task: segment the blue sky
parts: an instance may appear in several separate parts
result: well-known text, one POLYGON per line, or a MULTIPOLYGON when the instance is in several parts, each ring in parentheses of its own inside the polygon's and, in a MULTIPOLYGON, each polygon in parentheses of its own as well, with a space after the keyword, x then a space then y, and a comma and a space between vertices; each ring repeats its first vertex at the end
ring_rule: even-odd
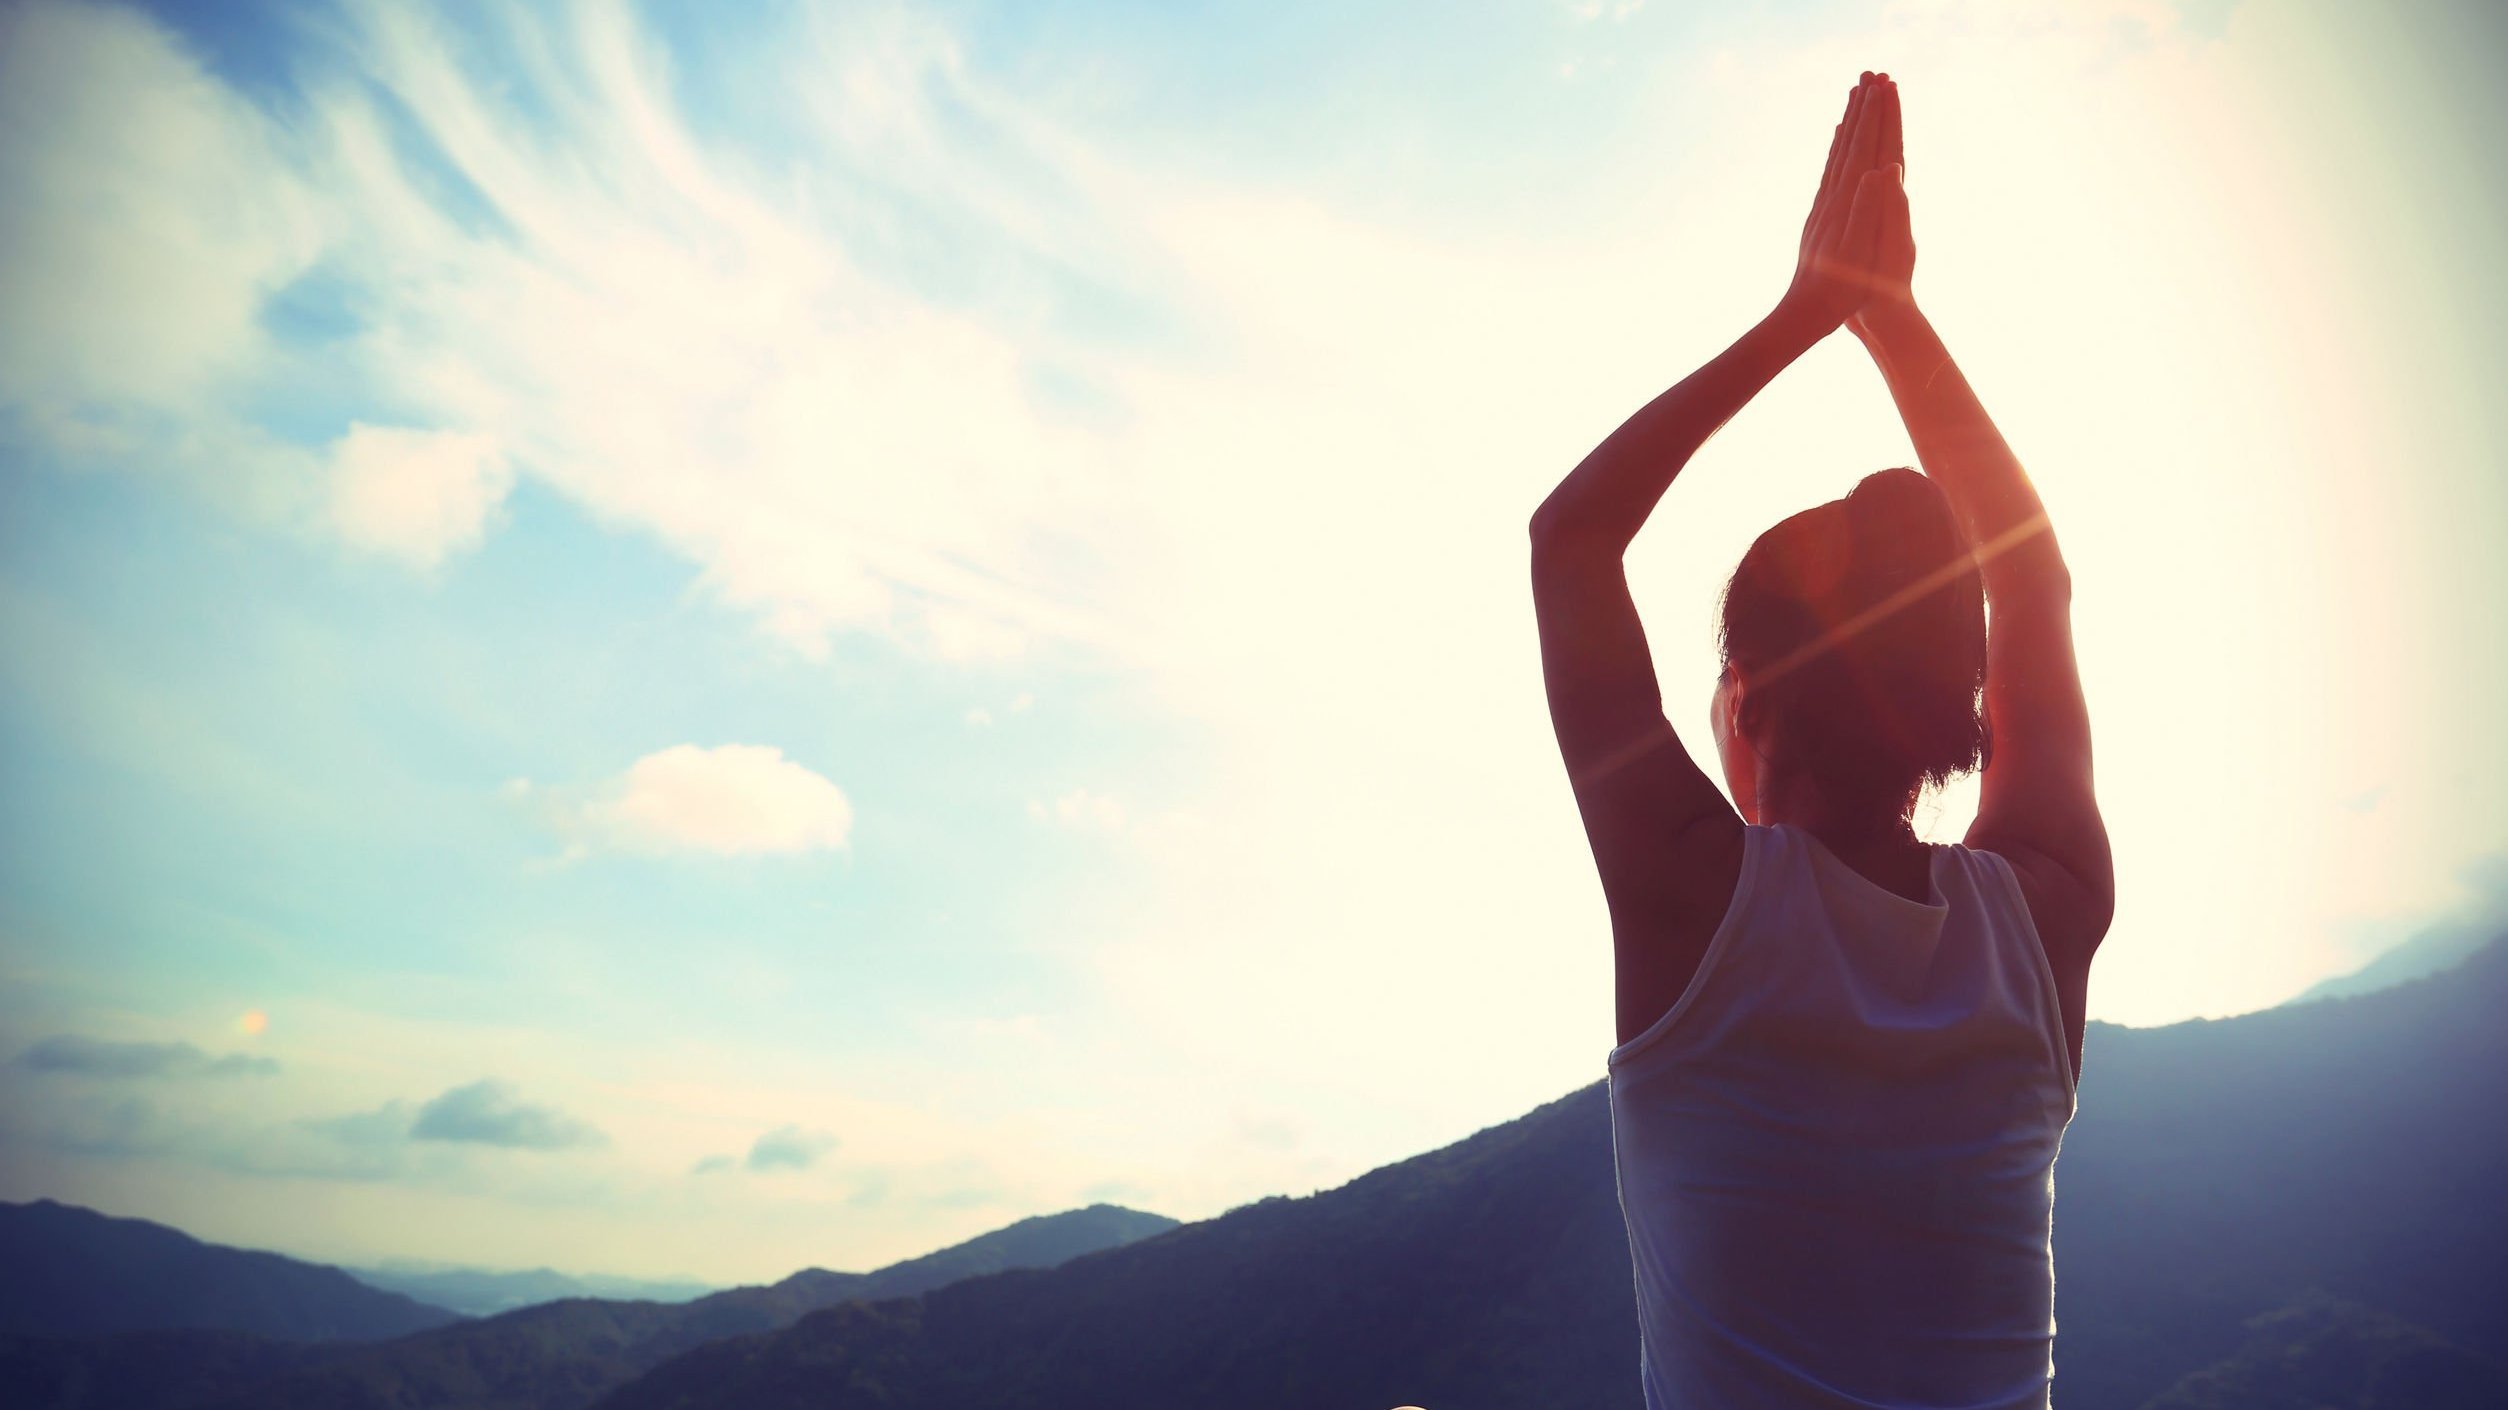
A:
MULTIPOLYGON (((2043 488, 2065 540, 2124 893, 2093 1015, 2140 1024, 2273 1004, 2440 919, 2493 905, 2504 818, 2500 429, 2499 165, 2461 135, 2498 130, 2479 9, 2152 4, 1689 7, 1529 2, 1485 7, 20 5, 0 12, 0 1033, 0 1197, 55 1196, 305 1254, 747 1279, 901 1258, 1028 1214, 1109 1198, 1184 1217, 1338 1182, 1590 1081, 1608 1045, 1607 930, 1543 717, 1520 559, 1529 508, 1617 418, 1730 339, 1774 297, 1835 107, 1859 66, 1890 67, 1907 89, 1921 294, 2043 488)), ((1701 454, 1632 561, 1676 725, 1703 722, 1713 589, 1757 528, 1908 453, 1877 380, 1843 341, 1819 348, 1701 454)))

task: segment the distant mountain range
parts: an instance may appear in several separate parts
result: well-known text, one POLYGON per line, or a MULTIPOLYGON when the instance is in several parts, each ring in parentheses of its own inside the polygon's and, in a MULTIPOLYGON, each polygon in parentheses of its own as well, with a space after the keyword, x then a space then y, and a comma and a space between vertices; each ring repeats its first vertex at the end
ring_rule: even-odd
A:
POLYGON ((458 1321, 458 1313, 360 1283, 339 1269, 277 1255, 207 1244, 177 1230, 143 1220, 117 1218, 47 1199, 25 1204, 0 1203, 0 1333, 60 1334, 179 1329, 236 1332, 289 1341, 384 1338, 458 1321))
POLYGON ((363 1283, 470 1316, 488 1316, 522 1307, 567 1298, 598 1298, 682 1303, 718 1290, 720 1286, 687 1279, 648 1280, 609 1275, 571 1275, 544 1268, 520 1271, 495 1271, 458 1266, 404 1262, 369 1268, 351 1267, 344 1269, 363 1283))
MULTIPOLYGON (((2494 916, 2476 915, 2443 922, 2423 929, 2383 952, 2355 971, 2320 981, 2288 1002, 2299 1003, 2371 993, 2454 968, 2484 947, 2499 931, 2500 923, 2494 916)), ((2496 914, 2501 903, 2495 903, 2487 909, 2496 914)))
MULTIPOLYGON (((2495 943, 2450 973, 2383 992, 2147 1031, 2092 1025, 2080 1112, 2057 1165, 2058 1403, 2066 1410, 2329 1410, 2508 1404, 2508 1122, 2508 945, 2495 943)), ((913 1299, 831 1307, 780 1332, 715 1341, 661 1366, 600 1402, 601 1410, 971 1410, 1186 1404, 1200 1410, 1638 1407, 1631 1269, 1616 1203, 1605 1092, 1599 1082, 1507 1124, 1304 1200, 1273 1199, 1048 1271, 969 1279, 913 1299)))
MULTIPOLYGON (((336 1410, 461 1406, 569 1410, 672 1356, 717 1337, 779 1329, 806 1313, 854 1297, 891 1298, 915 1294, 959 1278, 1053 1263, 1176 1227, 1167 1217, 1102 1204, 1022 1221, 943 1250, 866 1273, 806 1269, 775 1284, 731 1289, 678 1304, 570 1298, 471 1321, 430 1309, 439 1325, 414 1335, 361 1344, 289 1345, 234 1333, 146 1332, 80 1337, 0 1337, 0 1406, 78 1410, 173 1410, 177 1407, 319 1407, 336 1410)), ((109 1262, 55 1264, 55 1276, 115 1286, 124 1270, 109 1262)), ((408 1299, 364 1287, 335 1269, 313 1269, 328 1274, 352 1296, 406 1303, 408 1299)), ((86 1225, 137 1224, 45 1202, 45 1209, 83 1217, 86 1225)), ((207 1254, 242 1262, 276 1257, 198 1244, 207 1254)), ((13 1266, 0 1284, 16 1283, 13 1266)))
MULTIPOLYGON (((574 1299, 361 1346, 301 1346, 208 1331, 0 1341, 0 1403, 61 1410, 424 1409, 639 1410, 1060 1410, 1135 1405, 1220 1410, 1511 1410, 1637 1410, 1636 1325, 1603 1087, 1599 1082, 1475 1136, 1303 1199, 1271 1198, 1186 1226, 1105 1207, 1034 1221, 874 1274, 807 1273, 674 1306, 574 1299)), ((2091 1025, 2080 1112, 2057 1163, 2058 1403, 2065 1410, 2468 1410, 2508 1403, 2508 943, 2493 943, 2447 973, 2379 992, 2146 1031, 2091 1025)))

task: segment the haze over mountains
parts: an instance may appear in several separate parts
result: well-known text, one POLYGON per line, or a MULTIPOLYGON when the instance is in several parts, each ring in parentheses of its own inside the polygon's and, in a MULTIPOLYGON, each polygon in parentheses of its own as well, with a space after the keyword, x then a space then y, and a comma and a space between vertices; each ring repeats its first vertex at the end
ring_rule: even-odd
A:
MULTIPOLYGON (((1639 1404, 1631 1276, 1612 1175, 1607 1107, 1599 1082, 1462 1141, 1302 1199, 1271 1198, 1189 1226, 1103 1206, 1034 1221, 873 1274, 810 1272, 677 1305, 572 1299, 364 1344, 291 1345, 232 1332, 0 1338, 0 1403, 84 1410, 488 1407, 961 1410, 1176 1404, 1211 1410, 1562 1407, 1632 1410, 1639 1404)), ((2381 992, 2148 1031, 2091 1026, 2081 1107, 2057 1165, 2058 1398, 2064 1410, 2453 1410, 2508 1404, 2508 1136, 2499 1101, 2508 1067, 2508 944, 2493 943, 2451 971, 2381 992)))
POLYGON ((692 1279, 641 1279, 600 1274, 572 1275, 545 1268, 503 1271, 396 1260, 378 1267, 352 1267, 345 1270, 363 1283, 470 1316, 485 1316, 558 1299, 588 1297, 682 1303, 721 1289, 692 1279))

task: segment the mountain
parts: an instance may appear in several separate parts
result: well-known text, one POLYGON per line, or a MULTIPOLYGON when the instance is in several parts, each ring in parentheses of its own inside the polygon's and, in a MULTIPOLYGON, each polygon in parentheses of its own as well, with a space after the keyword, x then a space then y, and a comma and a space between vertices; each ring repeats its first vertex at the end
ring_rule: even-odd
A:
POLYGON ((2508 1405, 2508 1366, 2467 1352, 2427 1331, 2352 1303, 2317 1294, 2294 1305, 2247 1320, 2249 1339, 2234 1356, 2185 1378, 2148 1403, 2145 1410, 2493 1410, 2508 1405))
POLYGON ((1176 1220, 1102 1204, 1025 1220, 951 1247, 867 1273, 806 1269, 775 1284, 731 1289, 678 1304, 572 1298, 372 1344, 300 1350, 202 1339, 171 1341, 164 1338, 0 1339, 0 1404, 75 1410, 246 1410, 473 1407, 477 1410, 572 1410, 657 1363, 715 1338, 768 1331, 853 1296, 895 1297, 921 1293, 954 1278, 1052 1262, 1172 1228, 1176 1220), (156 1369, 143 1378, 130 1373, 140 1362, 156 1369))
POLYGON ((2494 929, 2467 922, 2434 926, 2421 931, 2352 972, 2323 980, 2288 1001, 2295 1004, 2368 993, 2452 969, 2480 950, 2494 929))
POLYGON ((286 1341, 369 1339, 395 1336, 460 1320, 454 1312, 364 1285, 337 1269, 268 1253, 207 1244, 169 1227, 40 1199, 30 1204, 0 1204, 0 1333, 55 1335, 139 1330, 218 1329, 286 1341))
POLYGON ((2508 929, 2508 854, 2490 854, 2465 871, 2461 877, 2475 899, 2463 911, 2421 928, 2353 972, 2325 979, 2287 1002, 2295 1004, 2368 993, 2450 970, 2463 963, 2508 929))
POLYGON ((918 1299, 852 1304, 806 1318, 784 1333, 718 1342, 661 1368, 602 1403, 623 1410, 685 1406, 1073 1406, 1189 1404, 1203 1410, 1237 1407, 1563 1406, 1634 1404, 1637 1334, 1627 1253, 1615 1200, 1606 1109, 1596 1085, 1455 1144, 1306 1199, 1272 1198, 1047 1272, 1012 1273, 957 1283, 918 1299))
MULTIPOLYGON (((2477 1388, 2508 1347, 2508 1124, 2500 1119, 2508 1052, 2508 944, 2492 943, 2449 974, 2362 996, 2144 1031, 2092 1025, 2082 1099, 2057 1165, 2058 1401, 2067 1410, 2263 1410, 2285 1404, 2276 1361, 2358 1369, 2362 1382, 2322 1403, 2390 1406, 2397 1396, 2477 1388), (2322 1312, 2328 1294, 2355 1312, 2322 1312)), ((1304 1199, 1272 1199, 1054 1268, 967 1279, 915 1298, 846 1303, 779 1330, 697 1346, 598 1402, 602 1410, 865 1410, 1068 1410, 1112 1404, 1193 1405, 1199 1410, 1624 1407, 1639 1405, 1630 1261, 1617 1208, 1605 1091, 1598 1083, 1463 1141, 1304 1199)))
POLYGON ((373 1268, 350 1268, 346 1270, 361 1282, 472 1316, 485 1316, 558 1299, 588 1297, 682 1303, 718 1290, 715 1286, 686 1279, 648 1280, 606 1275, 571 1275, 544 1268, 524 1271, 497 1271, 442 1265, 395 1263, 373 1268))

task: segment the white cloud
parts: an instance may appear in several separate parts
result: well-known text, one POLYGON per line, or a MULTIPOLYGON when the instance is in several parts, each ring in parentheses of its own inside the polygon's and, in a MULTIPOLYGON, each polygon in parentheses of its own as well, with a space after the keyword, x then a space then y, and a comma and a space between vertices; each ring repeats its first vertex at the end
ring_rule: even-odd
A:
POLYGON ((694 851, 726 855, 803 853, 845 847, 854 812, 838 785, 767 746, 733 744, 710 748, 682 743, 636 760, 610 794, 582 809, 584 823, 612 846, 648 852, 694 851))
POLYGON ((785 1125, 763 1134, 753 1143, 745 1161, 746 1168, 754 1172, 780 1169, 803 1170, 815 1164, 819 1157, 840 1144, 833 1135, 793 1125, 785 1125))
POLYGON ((1028 814, 1036 820, 1053 822, 1065 827, 1112 833, 1122 831, 1126 818, 1125 809, 1117 800, 1081 787, 1059 796, 1049 804, 1040 800, 1029 800, 1028 814))
POLYGON ((423 568, 432 568, 450 553, 474 547, 484 538, 490 517, 511 488, 513 474, 495 440, 489 436, 355 423, 333 447, 332 519, 342 538, 354 545, 423 568))

